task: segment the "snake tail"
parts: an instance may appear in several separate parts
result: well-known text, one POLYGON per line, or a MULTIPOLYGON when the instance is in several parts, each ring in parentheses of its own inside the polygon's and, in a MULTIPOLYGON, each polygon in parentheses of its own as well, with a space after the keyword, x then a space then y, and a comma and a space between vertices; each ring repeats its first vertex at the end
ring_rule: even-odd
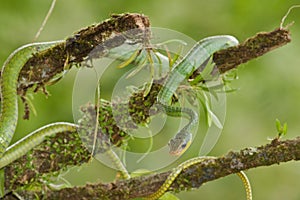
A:
POLYGON ((246 196, 247 200, 252 200, 252 190, 250 182, 246 174, 242 171, 238 172, 237 174, 242 181, 246 192, 246 196))
POLYGON ((145 200, 155 200, 162 196, 169 188, 174 181, 183 170, 193 165, 201 162, 207 159, 213 158, 211 157, 206 156, 204 157, 199 157, 193 158, 182 163, 178 166, 172 170, 172 171, 167 178, 163 184, 157 191, 150 195, 145 198, 145 200))

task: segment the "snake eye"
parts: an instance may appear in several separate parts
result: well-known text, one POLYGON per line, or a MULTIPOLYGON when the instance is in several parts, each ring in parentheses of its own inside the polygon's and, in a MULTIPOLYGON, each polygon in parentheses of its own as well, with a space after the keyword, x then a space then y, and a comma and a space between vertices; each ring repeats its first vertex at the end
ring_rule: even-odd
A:
POLYGON ((182 150, 183 149, 188 145, 185 143, 181 145, 182 150))

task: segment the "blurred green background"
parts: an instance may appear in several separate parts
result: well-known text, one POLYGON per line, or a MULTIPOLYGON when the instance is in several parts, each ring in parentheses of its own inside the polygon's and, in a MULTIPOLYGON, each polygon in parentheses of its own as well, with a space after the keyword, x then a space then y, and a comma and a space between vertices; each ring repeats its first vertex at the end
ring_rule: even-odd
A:
MULTIPOLYGON (((153 26, 172 29, 183 33, 197 40, 210 35, 227 34, 234 35, 241 41, 260 31, 269 31, 278 27, 283 16, 291 5, 298 4, 299 0, 290 1, 282 0, 255 0, 251 1, 223 0, 200 1, 196 0, 175 0, 171 1, 163 0, 141 1, 128 0, 124 1, 118 0, 63 0, 58 2, 42 34, 38 41, 48 41, 62 39, 70 35, 75 31, 90 24, 104 20, 112 13, 133 12, 143 13, 150 17, 153 26)), ((292 34, 292 42, 286 46, 241 66, 238 71, 239 79, 232 84, 240 90, 234 93, 230 93, 227 98, 227 113, 225 127, 219 140, 210 155, 221 155, 231 150, 237 150, 244 147, 257 146, 268 142, 268 138, 276 137, 275 118, 288 123, 288 135, 284 138, 293 138, 299 135, 300 125, 299 121, 300 117, 300 78, 300 57, 300 9, 294 9, 288 17, 286 23, 295 21, 294 25, 290 27, 292 34)), ((35 34, 39 28, 50 5, 51 0, 12 0, 8 1, 0 0, 0 60, 2 64, 12 51, 23 44, 32 42, 35 34)), ((247 172, 253 187, 254 199, 274 200, 285 199, 293 200, 300 199, 299 183, 300 177, 299 162, 291 162, 284 164, 254 169, 247 172)), ((72 110, 72 89, 75 75, 73 71, 57 84, 48 88, 51 94, 47 99, 41 94, 35 94, 33 102, 38 113, 37 117, 32 115, 30 121, 19 120, 16 139, 45 124, 57 121, 73 121, 72 110)), ((235 176, 230 176, 207 184, 197 190, 177 194, 182 199, 245 199, 244 190, 239 179, 235 176)), ((85 177, 91 173, 98 182, 104 173, 114 176, 114 172, 98 163, 93 163, 86 167, 95 169, 70 172, 75 174, 79 173, 83 176, 69 179, 72 184, 81 183, 86 180, 94 181, 85 177)))

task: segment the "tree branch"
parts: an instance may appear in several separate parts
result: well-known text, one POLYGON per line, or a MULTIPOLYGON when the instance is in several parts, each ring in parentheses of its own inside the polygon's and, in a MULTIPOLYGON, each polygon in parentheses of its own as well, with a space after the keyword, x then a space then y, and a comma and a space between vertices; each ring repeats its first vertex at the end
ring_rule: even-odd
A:
POLYGON ((76 32, 65 40, 57 41, 57 44, 46 50, 36 54, 30 59, 29 59, 20 72, 19 77, 18 93, 24 95, 28 89, 36 85, 39 87, 44 87, 50 80, 59 75, 69 66, 76 65, 85 60, 92 59, 87 56, 95 49, 97 49, 97 56, 100 57, 104 55, 107 50, 123 44, 126 39, 134 36, 135 39, 146 40, 149 36, 149 32, 150 22, 148 17, 141 14, 133 13, 124 13, 126 14, 113 15, 108 19, 98 24, 91 25, 76 32))
MULTIPOLYGON (((198 164, 191 166, 183 171, 176 179, 169 190, 178 192, 193 188, 199 188, 203 183, 215 180, 222 177, 244 170, 250 169, 262 166, 267 166, 300 159, 300 137, 290 140, 280 141, 276 138, 269 144, 257 147, 251 147, 243 149, 239 151, 232 151, 223 156, 215 158, 208 159, 198 164)), ((106 184, 90 184, 80 187, 67 188, 55 191, 46 191, 48 192, 38 191, 31 192, 27 191, 16 191, 22 196, 26 197, 26 199, 36 198, 36 194, 39 198, 48 199, 64 199, 67 195, 69 200, 90 199, 108 199, 112 200, 129 199, 147 196, 159 189, 171 171, 139 177, 128 180, 122 180, 106 184)))
POLYGON ((282 29, 275 29, 274 31, 268 32, 263 32, 259 33, 252 37, 248 39, 239 45, 235 47, 231 47, 225 50, 220 51, 215 53, 213 59, 217 66, 220 72, 223 73, 251 60, 261 56, 268 52, 280 47, 290 42, 291 40, 290 34, 288 30, 282 29))

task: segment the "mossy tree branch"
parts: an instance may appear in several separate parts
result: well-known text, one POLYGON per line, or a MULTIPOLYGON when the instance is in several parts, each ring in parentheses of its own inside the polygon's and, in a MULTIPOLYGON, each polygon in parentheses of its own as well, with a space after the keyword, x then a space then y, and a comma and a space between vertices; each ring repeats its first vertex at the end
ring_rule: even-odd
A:
MULTIPOLYGON (((168 191, 183 191, 188 189, 200 187, 203 183, 211 181, 233 174, 242 170, 246 170, 262 166, 267 166, 300 159, 300 137, 290 140, 281 141, 276 138, 269 144, 257 147, 251 147, 243 149, 239 151, 233 151, 226 154, 226 155, 215 158, 208 159, 203 162, 194 165, 183 171, 177 178, 168 191)), ((36 191, 32 192, 26 191, 15 191, 28 199, 35 198, 37 194, 40 198, 49 199, 64 199, 67 195, 69 200, 86 199, 108 199, 112 200, 123 199, 130 199, 149 195, 160 187, 171 171, 134 178, 127 180, 122 180, 106 184, 90 184, 80 187, 67 188, 55 191, 36 191)))
POLYGON ((126 14, 113 15, 108 19, 98 24, 91 25, 76 32, 71 36, 64 40, 58 41, 53 47, 34 55, 31 59, 29 59, 20 72, 19 77, 18 94, 24 94, 30 88, 36 85, 41 88, 48 83, 52 78, 58 75, 65 70, 67 66, 75 65, 83 61, 93 59, 88 56, 93 50, 97 49, 97 57, 103 56, 107 50, 123 44, 127 38, 134 37, 131 35, 135 35, 135 39, 143 40, 147 40, 149 36, 149 32, 150 22, 148 17, 141 14, 133 13, 124 13, 126 14))

